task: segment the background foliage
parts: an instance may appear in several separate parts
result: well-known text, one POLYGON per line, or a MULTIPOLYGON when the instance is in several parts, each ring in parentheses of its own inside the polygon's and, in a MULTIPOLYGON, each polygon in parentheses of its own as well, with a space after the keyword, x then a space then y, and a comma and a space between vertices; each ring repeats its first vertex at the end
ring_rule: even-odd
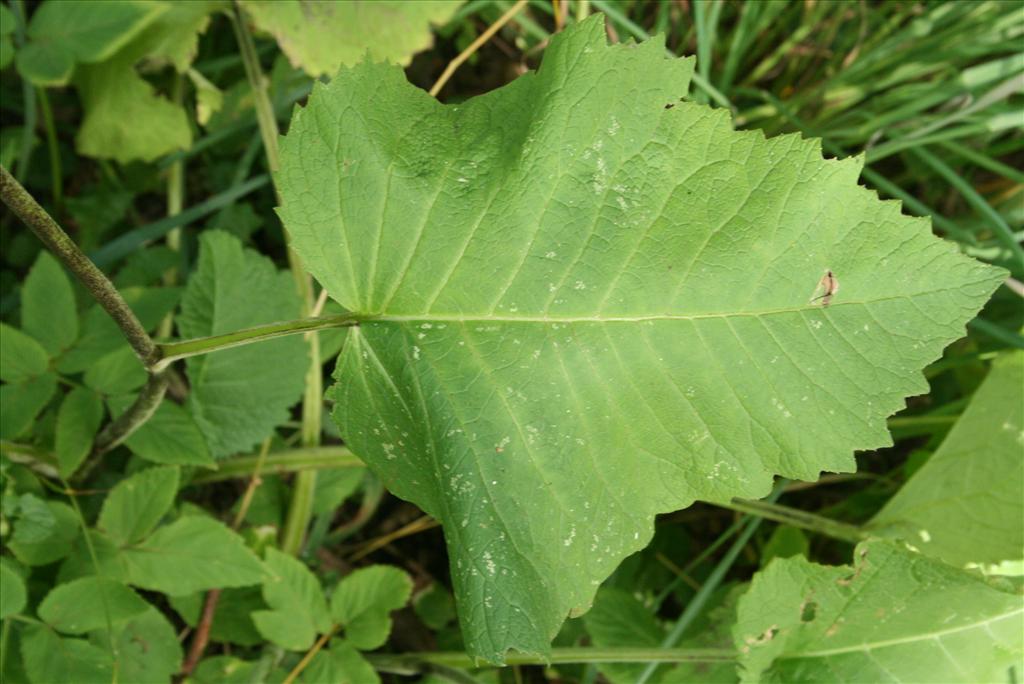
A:
MULTIPOLYGON (((827 156, 864 155, 862 182, 921 216, 962 252, 1011 273, 961 339, 925 370, 929 389, 887 422, 895 446, 857 454, 858 473, 779 484, 767 503, 724 499, 659 517, 650 545, 626 559, 599 588, 591 612, 563 624, 548 668, 536 657, 509 656, 512 669, 472 669, 456 616, 444 540, 435 520, 395 496, 343 446, 318 389, 343 344, 344 329, 328 329, 194 357, 174 366, 168 393, 151 418, 121 444, 99 454, 104 428, 145 392, 148 377, 115 324, 9 211, 0 220, 1 352, 0 674, 5 682, 169 681, 183 671, 195 682, 248 681, 366 682, 417 677, 424 681, 849 681, 887 677, 898 680, 1020 681, 1022 609, 1018 588, 1024 562, 1022 340, 1024 80, 1024 9, 1014 2, 551 2, 534 0, 469 57, 438 97, 453 104, 502 86, 542 60, 553 32, 601 11, 612 43, 664 34, 669 53, 697 56, 690 99, 731 113, 737 127, 820 138, 827 156)), ((279 166, 273 124, 286 131, 294 103, 305 102, 315 82, 365 54, 402 63, 410 81, 426 90, 455 56, 514 6, 503 1, 337 4, 339 14, 308 12, 300 2, 71 3, 0 4, 0 159, 111 277, 147 330, 159 340, 200 337, 312 314, 338 314, 336 303, 320 303, 286 246, 269 173, 279 166)), ((635 390, 625 377, 619 389, 624 401, 635 390)), ((928 275, 939 282, 951 275, 936 266, 928 275)))

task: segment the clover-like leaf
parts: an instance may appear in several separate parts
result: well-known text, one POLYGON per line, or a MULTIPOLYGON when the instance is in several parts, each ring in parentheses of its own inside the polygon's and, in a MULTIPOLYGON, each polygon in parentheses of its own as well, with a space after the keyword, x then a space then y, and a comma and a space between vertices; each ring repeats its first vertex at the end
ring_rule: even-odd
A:
POLYGON ((337 365, 334 416, 348 445, 380 474, 389 488, 443 522, 466 645, 476 655, 499 661, 507 648, 544 653, 566 615, 586 610, 601 579, 650 539, 654 515, 705 500, 763 496, 776 474, 803 479, 854 468, 853 451, 890 444, 885 418, 927 387, 919 371, 956 337, 998 284, 1004 272, 971 260, 931 234, 927 220, 902 216, 898 206, 857 185, 862 159, 824 160, 817 141, 733 131, 727 112, 684 101, 692 61, 666 58, 662 41, 608 47, 597 15, 553 38, 539 70, 487 95, 446 107, 410 85, 399 68, 366 62, 316 87, 306 108, 297 111, 281 147, 281 214, 295 250, 332 297, 364 320, 349 331, 337 365))
POLYGON ((975 682, 1003 680, 1007 669, 1024 655, 1024 605, 1019 595, 990 586, 984 579, 884 541, 870 541, 857 546, 854 566, 829 567, 811 563, 801 557, 777 559, 756 575, 747 593, 740 599, 734 637, 744 682, 853 682, 876 681, 899 682, 975 682))
POLYGON ((260 610, 252 613, 252 619, 257 629, 265 638, 287 649, 301 651, 310 649, 318 633, 330 631, 331 624, 326 601, 318 579, 305 564, 286 554, 271 548, 267 550, 265 562, 269 574, 263 584, 263 598, 272 610, 260 610))

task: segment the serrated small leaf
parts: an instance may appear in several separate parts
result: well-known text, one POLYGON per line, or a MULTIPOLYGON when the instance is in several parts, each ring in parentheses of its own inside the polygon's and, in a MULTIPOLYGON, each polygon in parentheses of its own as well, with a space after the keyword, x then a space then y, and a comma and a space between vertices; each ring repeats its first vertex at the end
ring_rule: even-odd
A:
POLYGON ((334 416, 345 441, 394 492, 443 522, 466 645, 471 653, 498 662, 509 648, 543 654, 566 616, 586 610, 599 583, 627 556, 648 543, 655 515, 694 503, 765 495, 775 475, 813 480, 823 471, 853 471, 853 451, 891 444, 885 418, 928 388, 919 371, 958 336, 1006 274, 970 259, 932 234, 927 220, 909 217, 857 184, 863 159, 825 160, 818 141, 733 130, 728 112, 684 101, 693 62, 666 58, 663 40, 608 47, 600 14, 553 36, 540 69, 484 96, 446 107, 408 83, 398 67, 365 62, 316 87, 281 143, 280 215, 305 266, 339 304, 368 320, 349 330, 335 373, 334 416))
POLYGON ((57 517, 46 501, 31 493, 25 493, 17 497, 16 512, 17 518, 11 540, 15 543, 22 544, 35 544, 46 539, 55 533, 57 524, 57 517))
POLYGON ((47 373, 29 378, 17 383, 7 383, 0 386, 0 439, 15 439, 27 432, 38 414, 49 402, 57 391, 57 377, 52 373, 47 373))
POLYGON ((1024 352, 1012 352, 995 361, 988 376, 940 447, 871 521, 872 527, 902 537, 925 553, 957 566, 998 564, 1004 561, 1024 561, 1024 456, 1024 402, 1021 397, 1024 386, 1024 352))
POLYGON ((1024 656, 1024 604, 1021 597, 988 584, 985 579, 883 541, 869 541, 857 546, 854 566, 821 566, 799 557, 776 560, 756 574, 747 593, 739 601, 737 622, 733 634, 745 682, 862 682, 867 681, 914 682, 935 681, 968 683, 1002 681, 1008 668, 1024 656))
POLYGON ((352 645, 343 641, 337 641, 328 649, 321 650, 313 659, 306 670, 298 678, 304 684, 320 684, 327 681, 333 684, 379 684, 381 680, 374 668, 352 645))
MULTIPOLYGON (((189 413, 182 407, 169 400, 165 399, 150 418, 124 441, 124 445, 141 458, 157 463, 172 465, 191 465, 209 467, 216 467, 203 435, 189 413)), ((113 397, 108 401, 112 415, 118 416, 130 407, 135 397, 113 397)))
POLYGON ((27 595, 25 584, 21 576, 13 569, 12 564, 8 559, 0 558, 0 619, 20 613, 26 605, 27 595))
POLYGON ((54 522, 45 536, 38 538, 34 535, 31 540, 19 540, 16 533, 7 546, 19 561, 30 566, 46 565, 66 557, 72 551, 72 543, 80 534, 79 521, 73 509, 66 504, 56 501, 46 501, 45 506, 53 516, 54 522))
POLYGON ((119 482, 110 492, 104 501, 97 524, 118 544, 127 545, 143 539, 169 510, 173 504, 179 485, 179 471, 177 467, 154 467, 139 472, 119 482))
POLYGON ((101 577, 85 577, 56 587, 50 591, 40 604, 38 610, 39 617, 54 629, 65 633, 78 635, 132 618, 145 612, 150 606, 131 589, 118 581, 101 577))
POLYGON ((396 567, 377 565, 357 570, 341 580, 330 598, 330 614, 332 619, 343 627, 346 640, 359 650, 372 650, 386 643, 391 627, 390 613, 406 605, 411 595, 412 582, 408 574, 396 567))
MULTIPOLYGON (((115 628, 118 659, 118 681, 127 684, 170 684, 173 675, 179 670, 183 656, 182 648, 174 628, 158 610, 149 605, 144 612, 115 628)), ((93 635, 95 640, 106 645, 109 641, 107 632, 104 628, 93 635)))
POLYGON ((101 357, 85 371, 83 378, 85 385, 104 395, 115 395, 128 393, 141 387, 146 383, 147 374, 139 359, 133 350, 125 345, 101 357))
POLYGON ((288 650, 305 651, 311 647, 318 633, 327 632, 332 624, 320 582, 307 566, 294 558, 275 549, 268 547, 265 559, 267 574, 263 584, 263 598, 272 610, 254 612, 252 618, 258 631, 267 639, 288 650))
POLYGON ((101 398, 92 390, 76 386, 65 396, 58 411, 55 438, 55 447, 59 471, 63 477, 68 478, 74 473, 91 450, 94 438, 102 422, 104 415, 104 408, 101 398))
POLYGON ((82 639, 62 638, 48 626, 32 624, 26 627, 21 636, 21 651, 23 663, 31 684, 50 684, 70 682, 77 684, 110 684, 114 677, 114 666, 110 652, 102 649, 82 639))
POLYGON ((57 390, 57 377, 50 372, 32 377, 17 383, 3 384, 0 388, 0 439, 15 439, 28 431, 37 415, 49 402, 57 390))
POLYGON ((21 331, 4 323, 0 323, 0 380, 12 383, 21 382, 40 375, 46 372, 48 368, 48 355, 45 349, 35 339, 21 331))
POLYGON ((137 586, 173 595, 186 594, 206 589, 244 586, 261 583, 265 571, 258 558, 246 547, 242 538, 221 523, 205 517, 187 516, 159 529, 141 543, 123 550, 122 555, 130 583, 137 586))
POLYGON ((241 3, 259 29, 273 35, 293 66, 304 69, 311 76, 333 76, 340 66, 356 63, 368 52, 374 58, 408 64, 413 54, 430 47, 433 41, 430 24, 442 24, 450 18, 461 2, 457 0, 419 0, 413 3, 391 0, 376 0, 372 3, 304 3, 299 0, 278 0, 274 2, 247 0, 241 3))
POLYGON ((21 314, 22 328, 45 348, 51 356, 56 356, 73 344, 78 335, 78 320, 74 294, 70 280, 57 260, 47 252, 42 251, 27 276, 21 294, 21 314))
MULTIPOLYGON (((274 429, 289 418, 288 409, 299 400, 304 389, 308 355, 307 346, 301 336, 292 336, 187 359, 187 370, 191 385, 187 407, 206 438, 212 455, 217 458, 248 450, 273 433, 274 429)), ((296 318, 300 311, 300 301, 291 275, 277 270, 270 260, 249 249, 244 249, 237 239, 221 231, 207 231, 201 235, 198 267, 189 279, 177 322, 182 336, 192 338, 231 332, 261 324, 296 318)))

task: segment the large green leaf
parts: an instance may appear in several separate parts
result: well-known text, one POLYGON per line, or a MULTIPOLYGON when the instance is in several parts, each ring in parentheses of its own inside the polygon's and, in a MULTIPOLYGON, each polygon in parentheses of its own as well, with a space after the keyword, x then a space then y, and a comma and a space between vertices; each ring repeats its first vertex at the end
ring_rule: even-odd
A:
POLYGON ((858 545, 855 566, 828 567, 811 563, 800 557, 776 560, 756 575, 749 590, 740 600, 733 640, 740 653, 743 681, 750 682, 937 682, 1004 682, 1007 669, 1024 655, 1024 601, 1021 596, 992 587, 982 578, 880 540, 858 545))
POLYGON ((975 565, 994 565, 1006 561, 1024 562, 1024 399, 1024 352, 1014 352, 995 362, 989 375, 940 447, 873 519, 871 525, 903 537, 926 553, 958 566, 975 565))
POLYGON ((823 471, 853 471, 853 451, 890 444, 885 418, 927 387, 919 371, 956 337, 1004 276, 1002 271, 975 262, 931 234, 927 220, 910 218, 855 183, 863 160, 824 160, 818 142, 733 131, 727 113, 683 101, 692 62, 666 58, 661 41, 607 47, 600 16, 553 37, 540 70, 487 95, 445 107, 406 82, 399 68, 366 62, 317 87, 282 142, 281 215, 302 261, 339 304, 369 319, 349 332, 336 369, 335 418, 348 445, 378 472, 393 492, 420 505, 444 524, 467 647, 476 655, 499 660, 507 648, 543 653, 566 615, 586 610, 600 581, 626 556, 648 543, 654 515, 706 500, 764 496, 775 474, 812 481, 823 471), (829 270, 842 287, 818 301, 829 270))
MULTIPOLYGON (((301 337, 286 337, 257 345, 228 350, 188 359, 187 370, 191 385, 188 407, 208 443, 212 455, 217 458, 248 450, 271 434, 276 427, 288 419, 288 409, 300 398, 304 388, 308 359, 307 345, 301 337)), ((181 334, 186 337, 200 337, 230 332, 260 324, 296 318, 300 311, 300 302, 294 281, 288 273, 278 271, 270 260, 249 249, 244 249, 238 239, 222 231, 207 231, 201 237, 198 267, 189 280, 177 321, 181 334)))
POLYGON ((310 76, 333 75, 340 66, 355 63, 368 52, 372 57, 407 64, 415 53, 430 47, 433 41, 429 24, 441 24, 448 20, 461 2, 457 0, 420 0, 413 2, 398 0, 377 0, 373 2, 311 3, 300 0, 246 0, 242 3, 258 28, 273 35, 293 66, 304 69, 310 76))

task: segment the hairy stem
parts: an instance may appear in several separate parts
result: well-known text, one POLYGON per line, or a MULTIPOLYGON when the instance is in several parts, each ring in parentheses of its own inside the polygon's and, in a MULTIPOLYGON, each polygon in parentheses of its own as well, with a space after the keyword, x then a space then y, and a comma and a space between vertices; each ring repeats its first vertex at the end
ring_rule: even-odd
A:
POLYGON ((100 432, 95 441, 93 451, 96 455, 100 455, 119 445, 151 417, 158 407, 164 396, 168 385, 166 374, 162 373, 153 373, 132 405, 120 416, 109 424, 100 432))
POLYGON ((64 264, 72 272, 119 326, 136 354, 147 368, 158 358, 158 350, 134 313, 111 282, 92 262, 77 245, 9 172, 6 168, 0 165, 0 198, 40 239, 64 264))

